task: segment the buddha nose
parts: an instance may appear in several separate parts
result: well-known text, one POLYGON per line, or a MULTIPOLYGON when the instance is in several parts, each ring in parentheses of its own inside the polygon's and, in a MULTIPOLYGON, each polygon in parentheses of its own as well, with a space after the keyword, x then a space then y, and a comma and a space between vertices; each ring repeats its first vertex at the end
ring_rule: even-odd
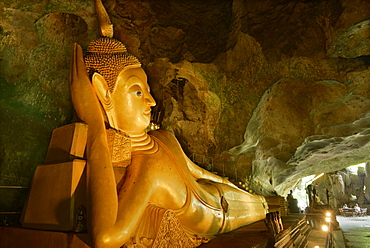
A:
POLYGON ((156 103, 154 99, 150 93, 148 93, 146 97, 147 104, 152 107, 156 106, 156 103))

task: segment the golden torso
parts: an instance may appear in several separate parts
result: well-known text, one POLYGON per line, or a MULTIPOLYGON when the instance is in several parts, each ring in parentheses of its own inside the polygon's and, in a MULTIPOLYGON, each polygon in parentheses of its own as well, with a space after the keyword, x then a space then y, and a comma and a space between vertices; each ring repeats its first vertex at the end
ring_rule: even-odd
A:
MULTIPOLYGON (((159 207, 173 210, 177 215, 184 226, 199 234, 206 235, 216 235, 220 230, 221 224, 223 220, 222 209, 220 205, 220 196, 216 188, 208 185, 199 183, 189 170, 185 156, 180 146, 172 135, 162 130, 152 132, 146 139, 146 142, 141 142, 140 146, 133 140, 133 145, 132 160, 126 171, 125 181, 118 193, 123 194, 130 188, 137 186, 143 193, 151 195, 147 204, 153 204, 159 207)), ((136 197, 141 197, 140 194, 136 197)))

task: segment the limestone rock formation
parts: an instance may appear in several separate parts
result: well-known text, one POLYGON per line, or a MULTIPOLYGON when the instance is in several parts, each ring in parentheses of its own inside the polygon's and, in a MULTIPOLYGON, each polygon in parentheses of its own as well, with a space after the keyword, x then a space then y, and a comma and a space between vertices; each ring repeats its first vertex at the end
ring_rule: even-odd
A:
POLYGON ((369 175, 367 172, 369 169, 369 164, 364 162, 363 166, 359 166, 356 172, 353 172, 347 169, 343 169, 334 173, 329 173, 318 179, 313 183, 316 189, 320 204, 330 205, 332 208, 336 209, 340 208, 345 204, 350 207, 352 207, 356 204, 358 204, 362 207, 367 207, 370 203, 369 199, 368 190, 366 190, 369 186, 369 175))

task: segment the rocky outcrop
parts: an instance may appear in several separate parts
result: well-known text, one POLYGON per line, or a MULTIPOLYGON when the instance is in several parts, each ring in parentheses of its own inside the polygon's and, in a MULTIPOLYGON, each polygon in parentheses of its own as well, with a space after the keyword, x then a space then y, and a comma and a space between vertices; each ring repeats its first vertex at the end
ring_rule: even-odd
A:
POLYGON ((341 208, 345 204, 350 207, 352 207, 357 204, 364 208, 370 204, 368 190, 365 189, 370 186, 369 181, 369 164, 364 162, 363 166, 359 166, 356 172, 345 169, 340 170, 334 173, 328 173, 316 180, 315 181, 313 186, 315 187, 320 204, 331 205, 332 208, 336 209, 341 208))

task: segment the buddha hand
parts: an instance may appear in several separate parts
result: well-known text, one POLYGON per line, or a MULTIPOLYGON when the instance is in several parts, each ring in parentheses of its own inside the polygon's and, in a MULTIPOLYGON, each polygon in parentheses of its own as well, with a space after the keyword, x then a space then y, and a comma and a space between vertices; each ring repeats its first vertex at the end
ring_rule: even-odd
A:
POLYGON ((104 123, 103 114, 101 110, 100 104, 93 88, 90 80, 87 73, 86 68, 83 57, 83 54, 81 46, 75 43, 74 45, 72 61, 71 61, 70 84, 70 88, 72 100, 75 109, 78 116, 81 120, 85 122, 89 125, 89 129, 97 125, 103 127, 104 123))

